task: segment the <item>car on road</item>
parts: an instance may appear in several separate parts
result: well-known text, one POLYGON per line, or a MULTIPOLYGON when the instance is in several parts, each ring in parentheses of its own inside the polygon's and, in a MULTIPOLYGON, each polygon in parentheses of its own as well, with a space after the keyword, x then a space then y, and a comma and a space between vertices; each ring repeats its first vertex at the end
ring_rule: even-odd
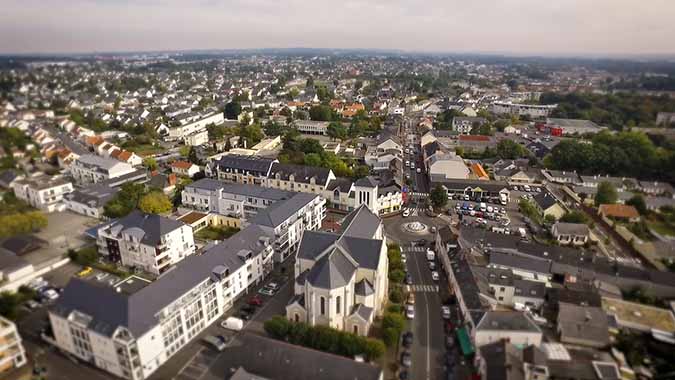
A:
POLYGON ((399 380, 410 380, 410 376, 408 371, 406 370, 401 370, 399 374, 399 380))
POLYGON ((407 305, 406 308, 406 317, 411 320, 414 319, 415 312, 414 311, 414 306, 412 305, 407 305))
POLYGON ((235 317, 228 317, 228 318, 224 320, 220 323, 221 327, 230 330, 238 331, 242 330, 244 326, 244 322, 240 319, 235 317))
POLYGON ((413 241, 414 245, 421 246, 425 246, 427 244, 427 240, 425 239, 420 239, 413 241))
POLYGON ((202 339, 204 343, 220 352, 222 352, 226 347, 226 342, 218 337, 212 335, 208 335, 202 339))
POLYGON ((39 303, 34 300, 28 300, 25 305, 29 310, 33 310, 38 308, 41 306, 40 303, 39 303))
POLYGON ((445 342, 446 348, 451 349, 455 346, 455 342, 454 337, 453 335, 446 335, 445 342))
POLYGON ((405 254, 403 252, 401 255, 401 261, 404 265, 407 261, 407 258, 405 254))
POLYGON ((408 217, 410 215, 410 211, 409 209, 405 209, 402 214, 403 217, 408 217))
POLYGON ((418 167, 416 170, 416 171, 419 175, 421 173, 421 169, 418 167))
POLYGON ((447 320, 451 318, 451 311, 449 306, 445 305, 443 305, 442 307, 441 305, 441 310, 442 318, 447 320))
POLYGON ((79 277, 84 277, 91 273, 92 273, 93 269, 92 268, 87 266, 87 267, 84 268, 76 274, 79 277))
POLYGON ((400 361, 402 366, 408 368, 412 366, 412 355, 408 352, 406 351, 401 354, 401 359, 400 361))
POLYGON ((413 283, 412 276, 408 275, 407 274, 405 281, 407 285, 412 285, 413 283))
POLYGON ((431 272, 432 280, 435 281, 439 281, 439 275, 437 271, 433 271, 431 272))
POLYGON ((279 290, 279 286, 278 284, 274 282, 270 282, 258 291, 258 293, 265 295, 272 296, 279 290))
POLYGON ((408 331, 404 333, 402 337, 402 343, 404 347, 409 348, 411 347, 413 343, 414 337, 413 333, 410 331, 408 331))
POLYGON ((410 305, 414 305, 415 303, 415 298, 414 293, 411 292, 410 294, 409 292, 406 303, 410 305))
POLYGON ((256 295, 252 296, 247 302, 249 305, 258 306, 262 306, 263 302, 262 298, 260 296, 256 295))
POLYGON ((449 320, 445 322, 445 329, 448 334, 450 334, 454 332, 454 324, 450 321, 449 320))
POLYGON ((435 262, 431 261, 428 262, 429 268, 429 269, 433 271, 436 269, 436 265, 435 262))

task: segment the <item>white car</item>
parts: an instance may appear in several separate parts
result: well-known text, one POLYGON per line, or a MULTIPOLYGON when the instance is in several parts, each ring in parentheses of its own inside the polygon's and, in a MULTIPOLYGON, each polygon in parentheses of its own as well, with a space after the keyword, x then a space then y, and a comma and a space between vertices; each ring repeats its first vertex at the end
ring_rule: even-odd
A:
POLYGON ((435 262, 431 261, 428 262, 430 270, 432 270, 432 271, 436 269, 436 265, 435 262))
POLYGON ((407 305, 406 308, 406 317, 409 319, 414 319, 414 306, 412 305, 407 305))
POLYGON ((451 311, 449 306, 443 305, 441 308, 442 318, 447 320, 451 318, 451 311))
POLYGON ((431 272, 432 280, 435 281, 439 281, 439 275, 437 271, 433 271, 431 272))
POLYGON ((401 256, 401 262, 405 264, 407 262, 407 258, 405 254, 402 253, 401 256))
POLYGON ((416 170, 417 173, 421 173, 421 169, 418 167, 416 170))
POLYGON ((409 209, 405 209, 403 212, 403 217, 408 217, 410 215, 410 211, 409 209))

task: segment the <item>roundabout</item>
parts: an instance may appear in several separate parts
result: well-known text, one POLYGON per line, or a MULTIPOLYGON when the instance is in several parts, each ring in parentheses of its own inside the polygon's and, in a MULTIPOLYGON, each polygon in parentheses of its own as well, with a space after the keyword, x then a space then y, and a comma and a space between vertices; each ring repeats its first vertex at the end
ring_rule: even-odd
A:
POLYGON ((428 226, 425 224, 418 221, 412 221, 414 222, 405 223, 401 225, 402 230, 405 232, 419 235, 428 233, 428 226))

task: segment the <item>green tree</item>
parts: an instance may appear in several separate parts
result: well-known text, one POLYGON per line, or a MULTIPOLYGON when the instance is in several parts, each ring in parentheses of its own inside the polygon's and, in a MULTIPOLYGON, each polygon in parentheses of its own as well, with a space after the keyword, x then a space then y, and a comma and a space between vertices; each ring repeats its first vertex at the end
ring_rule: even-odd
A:
POLYGON ((519 144, 511 140, 504 139, 499 142, 496 147, 496 153, 497 157, 504 159, 515 159, 523 157, 527 155, 527 152, 525 148, 519 144))
POLYGON ((602 204, 611 204, 615 203, 618 199, 618 195, 616 190, 610 182, 603 181, 598 184, 597 192, 595 198, 595 205, 598 206, 602 204))
POLYGON ((635 207, 638 212, 642 215, 646 215, 648 211, 645 201, 644 197, 640 194, 636 194, 636 195, 632 197, 627 201, 626 200, 626 204, 635 207))
POLYGON ((442 208, 447 204, 448 198, 447 193, 440 184, 437 184, 431 192, 429 196, 433 206, 438 209, 442 208))
POLYGON ((152 171, 157 170, 158 166, 156 159, 152 157, 145 157, 147 158, 143 159, 143 164, 148 170, 152 171))
POLYGON ((327 131, 327 135, 332 138, 335 139, 343 140, 347 138, 348 134, 348 132, 347 128, 342 125, 342 123, 338 122, 331 122, 328 126, 327 131))
POLYGON ((318 105, 312 107, 309 111, 309 115, 311 120, 320 121, 331 121, 335 119, 332 109, 326 105, 318 105))
POLYGON ((172 210, 173 205, 167 195, 162 192, 156 191, 152 191, 145 195, 140 198, 139 203, 139 209, 145 213, 160 214, 166 213, 172 210))
POLYGON ((579 210, 572 210, 561 217, 560 221, 562 222, 569 223, 575 223, 586 224, 590 221, 589 220, 588 216, 583 212, 579 210))
POLYGON ((8 237, 23 234, 31 233, 46 227, 48 222, 46 217, 41 211, 30 211, 26 212, 14 212, 2 215, 0 215, 0 237, 8 237))
POLYGON ((239 129, 239 134, 240 138, 246 140, 246 147, 249 148, 261 141, 264 136, 262 129, 258 124, 255 123, 250 125, 241 125, 239 129))
POLYGON ((113 199, 110 200, 104 207, 104 215, 110 218, 117 218, 125 216, 135 209, 137 208, 140 199, 146 192, 145 184, 127 183, 121 186, 120 190, 113 199))
POLYGON ((224 115, 226 119, 231 120, 237 120, 238 117, 241 112, 241 106, 239 102, 237 101, 232 101, 228 103, 227 103, 224 108, 224 115))

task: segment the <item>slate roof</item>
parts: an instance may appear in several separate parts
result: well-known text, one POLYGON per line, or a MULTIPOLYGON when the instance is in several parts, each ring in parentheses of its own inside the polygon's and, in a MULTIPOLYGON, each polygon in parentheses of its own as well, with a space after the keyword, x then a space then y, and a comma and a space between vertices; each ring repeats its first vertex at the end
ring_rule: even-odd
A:
POLYGON ((266 378, 277 380, 377 380, 383 376, 380 368, 367 363, 360 363, 348 358, 314 350, 245 332, 236 336, 223 352, 219 364, 226 369, 225 379, 231 380, 228 374, 233 373, 240 368, 244 368, 248 372, 266 378))
POLYGON ((380 218, 372 212, 365 204, 363 204, 344 218, 341 224, 341 234, 353 237, 372 238, 380 224, 380 218))
POLYGON ((338 177, 338 178, 331 180, 328 184, 326 188, 329 190, 333 191, 338 188, 341 193, 346 193, 350 191, 353 183, 354 182, 350 179, 342 177, 338 177))
POLYGON ((588 235, 590 231, 588 226, 583 223, 574 223, 556 222, 553 227, 558 234, 584 236, 588 235))
POLYGON ((203 178, 188 185, 187 188, 201 189, 211 191, 216 191, 222 189, 223 193, 247 196, 272 200, 276 201, 286 199, 293 197, 296 193, 294 192, 260 186, 256 186, 248 184, 227 183, 219 180, 208 178, 203 178))
POLYGON ((113 222, 106 227, 112 231, 120 227, 119 234, 123 231, 130 233, 132 229, 139 230, 133 233, 141 235, 140 239, 143 244, 154 246, 160 243, 161 237, 185 225, 183 222, 154 214, 146 214, 138 210, 134 210, 128 215, 113 222))
POLYGON ((545 190, 545 191, 542 192, 537 194, 533 197, 533 199, 539 206, 542 210, 546 210, 548 209, 557 203, 557 202, 554 196, 549 192, 545 190))
POLYGON ((313 201, 319 197, 318 195, 307 193, 290 193, 294 195, 282 202, 277 202, 264 209, 259 210, 251 222, 251 223, 274 228, 280 225, 297 213, 300 209, 313 201))
POLYGON ((356 186, 362 187, 373 188, 378 186, 378 181, 372 176, 367 176, 357 180, 355 183, 356 186))
POLYGON ((94 184, 85 188, 77 189, 71 193, 64 195, 64 198, 74 202, 88 205, 90 207, 94 207, 98 208, 103 206, 116 195, 120 188, 107 186, 99 183, 100 184, 94 184))
POLYGON ((485 380, 524 380, 525 376, 523 370, 523 363, 521 359, 522 352, 512 344, 504 340, 500 340, 480 347, 480 356, 484 359, 485 365, 485 380))
POLYGON ((269 171, 272 165, 276 160, 272 158, 268 158, 257 156, 231 155, 225 155, 215 161, 215 165, 224 169, 235 169, 263 173, 266 175, 269 171))
POLYGON ((292 174, 294 177, 294 181, 296 182, 309 184, 311 178, 315 178, 315 184, 322 185, 326 184, 331 173, 331 169, 304 165, 299 165, 274 163, 271 168, 269 175, 270 179, 276 179, 279 174, 280 179, 288 181, 292 174))
POLYGON ((338 246, 333 248, 330 252, 321 257, 310 270, 306 279, 312 286, 327 289, 334 289, 347 285, 355 273, 358 268, 358 264, 342 249, 338 246))
POLYGON ((534 272, 548 274, 550 271, 551 264, 549 261, 536 259, 515 255, 511 255, 499 252, 491 252, 489 259, 491 265, 501 266, 511 268, 516 268, 534 272))
POLYGON ((243 250, 250 250, 254 256, 260 253, 265 247, 259 237, 267 237, 271 243, 273 237, 257 226, 251 225, 228 239, 214 246, 201 255, 190 255, 155 281, 133 293, 117 292, 114 288, 91 279, 72 278, 52 310, 62 316, 66 316, 75 309, 92 317, 91 328, 109 337, 119 325, 128 328, 135 337, 139 337, 157 324, 156 314, 198 284, 210 277, 214 268, 220 266, 227 268, 232 273, 245 264, 237 254, 243 250))
POLYGON ((561 339, 568 338, 579 339, 596 342, 601 345, 608 345, 610 341, 608 327, 608 319, 607 315, 601 307, 580 306, 566 303, 560 303, 558 318, 558 325, 561 335, 561 339))
POLYGON ((369 321, 373 313, 373 308, 364 305, 359 303, 353 306, 352 311, 349 315, 357 315, 361 318, 366 321, 369 321))
POLYGON ((372 284, 365 278, 355 284, 355 288, 354 290, 356 295, 363 296, 368 296, 374 294, 374 290, 372 284))

